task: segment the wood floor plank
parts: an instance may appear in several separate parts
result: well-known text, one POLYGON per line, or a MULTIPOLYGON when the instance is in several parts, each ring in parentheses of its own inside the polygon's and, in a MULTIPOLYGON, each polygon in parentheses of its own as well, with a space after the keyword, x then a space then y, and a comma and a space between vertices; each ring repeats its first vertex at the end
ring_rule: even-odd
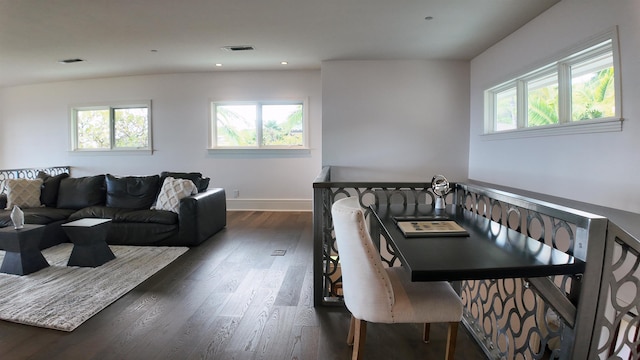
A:
POLYGON ((287 271, 279 291, 274 306, 295 306, 299 303, 300 295, 302 289, 301 285, 304 281, 306 266, 290 266, 287 271))
POLYGON ((186 354, 190 354, 201 343, 200 339, 205 338, 208 334, 203 334, 204 329, 218 330, 217 325, 213 324, 219 317, 216 315, 228 300, 229 294, 213 292, 209 296, 202 304, 186 321, 175 333, 172 339, 167 340, 171 348, 167 350, 167 346, 163 344, 158 344, 156 348, 156 353, 152 355, 154 359, 166 358, 169 359, 181 359, 186 357, 186 354))
POLYGON ((194 343, 191 353, 184 353, 184 359, 223 359, 223 355, 226 349, 226 345, 234 333, 241 319, 240 317, 233 317, 220 316, 215 317, 210 327, 203 328, 203 334, 198 338, 201 340, 194 343))
POLYGON ((251 358, 256 350, 259 341, 271 312, 275 298, 275 293, 273 289, 259 287, 256 290, 256 295, 247 310, 243 315, 239 325, 228 345, 226 351, 226 358, 230 358, 234 355, 241 355, 241 357, 247 357, 251 358))
POLYGON ((291 356, 286 358, 293 360, 314 359, 322 359, 326 357, 319 353, 318 341, 320 336, 320 328, 316 326, 296 326, 292 332, 292 336, 290 340, 291 346, 290 345, 291 352, 291 356))
POLYGON ((254 352, 253 360, 290 359, 293 348, 292 324, 295 317, 295 307, 287 306, 272 306, 269 313, 262 331, 260 337, 259 341, 254 352))
POLYGON ((262 271, 251 269, 243 279, 237 290, 232 294, 227 304, 220 312, 220 316, 242 317, 248 309, 255 298, 257 296, 258 288, 255 284, 260 284, 264 277, 262 271))

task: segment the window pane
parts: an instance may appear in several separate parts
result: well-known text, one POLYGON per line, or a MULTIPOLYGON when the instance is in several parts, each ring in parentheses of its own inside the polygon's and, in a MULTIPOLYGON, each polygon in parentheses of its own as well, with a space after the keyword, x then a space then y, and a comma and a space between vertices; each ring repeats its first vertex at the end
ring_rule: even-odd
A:
POLYGON ((115 148, 149 148, 148 129, 148 110, 145 106, 144 108, 136 108, 114 109, 114 116, 115 140, 115 148))
POLYGON ((498 131, 517 129, 517 92, 515 87, 509 89, 496 93, 496 119, 495 130, 498 131))
POLYGON ((572 112, 572 121, 610 117, 615 116, 615 96, 614 77, 613 58, 610 52, 581 63, 575 64, 571 66, 572 112))
POLYGON ((268 146, 304 146, 303 131, 303 113, 301 104, 295 104, 293 105, 262 105, 262 112, 263 136, 263 145, 268 146))
POLYGON ((217 146, 257 146, 256 113, 256 105, 216 105, 216 119, 217 141, 217 146))
POLYGON ((554 124, 558 124, 558 81, 557 72, 534 80, 527 83, 527 103, 528 111, 527 126, 530 127, 554 124))
POLYGON ((110 143, 109 109, 104 109, 102 110, 77 110, 76 115, 77 145, 78 149, 110 149, 110 143))

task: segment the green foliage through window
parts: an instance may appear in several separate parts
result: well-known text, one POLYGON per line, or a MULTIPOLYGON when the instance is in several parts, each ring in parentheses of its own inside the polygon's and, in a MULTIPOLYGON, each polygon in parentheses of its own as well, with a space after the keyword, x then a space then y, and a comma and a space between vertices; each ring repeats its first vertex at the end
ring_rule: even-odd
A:
POLYGON ((114 116, 115 140, 115 148, 149 148, 149 139, 148 135, 149 131, 148 126, 148 108, 129 108, 125 109, 114 109, 114 116))
POLYGON ((108 149, 110 144, 109 123, 109 110, 79 110, 76 112, 77 126, 77 148, 82 149, 108 149))
POLYGON ((147 150, 151 148, 149 105, 127 105, 125 106, 114 106, 80 107, 72 109, 73 131, 73 150, 147 150))
POLYGON ((266 146, 300 146, 304 145, 303 132, 303 116, 301 103, 291 105, 262 105, 263 143, 266 146))
POLYGON ((619 116, 616 110, 616 94, 613 37, 591 45, 558 61, 486 91, 488 123, 487 133, 524 128, 554 125, 593 119, 613 118, 619 116))
POLYGON ((305 146, 305 135, 303 102, 272 102, 264 103, 257 102, 253 103, 212 103, 212 118, 216 120, 213 125, 212 142, 211 147, 216 148, 300 148, 305 146))

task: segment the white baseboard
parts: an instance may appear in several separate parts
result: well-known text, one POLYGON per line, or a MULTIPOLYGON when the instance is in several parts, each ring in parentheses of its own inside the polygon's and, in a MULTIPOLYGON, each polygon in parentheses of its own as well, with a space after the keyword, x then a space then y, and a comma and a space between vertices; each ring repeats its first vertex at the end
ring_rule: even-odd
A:
POLYGON ((312 199, 239 199, 227 198, 227 210, 230 211, 312 211, 312 199))

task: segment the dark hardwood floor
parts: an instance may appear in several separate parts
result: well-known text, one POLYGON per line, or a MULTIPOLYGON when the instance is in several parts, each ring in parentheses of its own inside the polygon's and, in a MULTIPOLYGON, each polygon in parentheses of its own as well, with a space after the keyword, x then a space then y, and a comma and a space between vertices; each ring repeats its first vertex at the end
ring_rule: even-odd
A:
MULTIPOLYGON (((350 315, 341 307, 313 308, 312 277, 312 214, 307 212, 228 212, 228 227, 201 245, 193 249, 70 333, 33 327, 0 321, 0 359, 279 359, 350 359, 350 349, 345 343, 350 315), (272 256, 273 250, 286 250, 285 256, 272 256)), ((421 327, 417 325, 369 324, 365 354, 365 359, 444 359, 446 327, 433 324, 430 344, 421 342, 421 327)), ((459 329, 456 359, 484 359, 482 352, 470 339, 462 325, 459 329)))

